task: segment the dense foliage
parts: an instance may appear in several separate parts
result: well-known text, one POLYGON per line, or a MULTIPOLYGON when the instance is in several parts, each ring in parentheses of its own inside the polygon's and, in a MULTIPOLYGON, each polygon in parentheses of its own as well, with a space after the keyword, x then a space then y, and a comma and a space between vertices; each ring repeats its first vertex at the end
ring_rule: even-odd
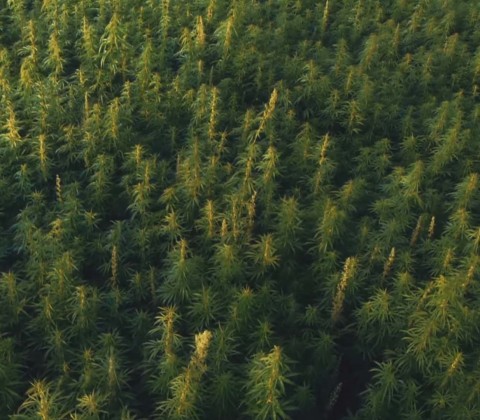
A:
POLYGON ((11 419, 281 419, 285 418, 426 419, 480 419, 480 157, 480 2, 463 0, 0 0, 0 414, 11 419))

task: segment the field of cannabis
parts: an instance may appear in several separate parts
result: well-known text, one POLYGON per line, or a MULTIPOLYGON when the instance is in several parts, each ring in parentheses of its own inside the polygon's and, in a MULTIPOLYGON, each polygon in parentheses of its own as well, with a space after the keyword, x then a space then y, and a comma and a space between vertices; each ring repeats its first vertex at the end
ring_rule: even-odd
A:
POLYGON ((0 420, 278 419, 480 419, 480 2, 469 0, 0 0, 0 420))

